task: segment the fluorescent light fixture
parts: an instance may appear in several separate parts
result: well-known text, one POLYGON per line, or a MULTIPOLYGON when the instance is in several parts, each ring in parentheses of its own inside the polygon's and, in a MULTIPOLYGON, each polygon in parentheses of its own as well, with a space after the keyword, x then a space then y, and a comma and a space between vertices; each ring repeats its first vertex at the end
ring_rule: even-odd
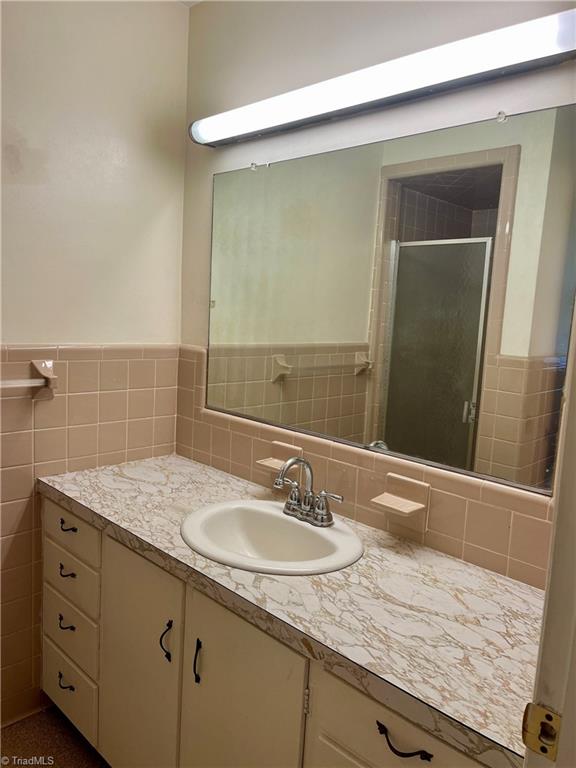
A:
POLYGON ((373 66, 196 121, 189 128, 190 137, 196 142, 213 146, 240 141, 285 129, 375 109, 385 105, 430 95, 467 84, 493 79, 514 73, 561 62, 576 55, 576 9, 562 12, 443 45, 373 66))

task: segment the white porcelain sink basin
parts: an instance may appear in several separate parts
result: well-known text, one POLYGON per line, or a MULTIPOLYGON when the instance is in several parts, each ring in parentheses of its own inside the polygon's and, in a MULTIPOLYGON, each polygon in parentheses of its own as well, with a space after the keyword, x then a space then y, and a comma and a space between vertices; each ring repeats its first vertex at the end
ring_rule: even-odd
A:
POLYGON ((285 575, 316 574, 339 570, 352 564, 363 555, 362 542, 350 528, 338 520, 328 528, 318 528, 283 514, 283 503, 268 501, 237 500, 210 506, 189 514, 182 523, 181 532, 184 541, 195 551, 213 560, 234 567, 257 572, 285 575))

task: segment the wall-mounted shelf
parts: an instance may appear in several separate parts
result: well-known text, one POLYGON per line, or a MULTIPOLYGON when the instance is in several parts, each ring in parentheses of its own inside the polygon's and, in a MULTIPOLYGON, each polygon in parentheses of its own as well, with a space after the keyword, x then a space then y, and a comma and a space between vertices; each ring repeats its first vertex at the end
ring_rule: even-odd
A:
POLYGON ((274 355, 272 358, 272 369, 270 382, 274 383, 283 380, 288 377, 302 377, 318 375, 327 375, 331 374, 336 375, 340 375, 344 373, 350 373, 356 375, 369 372, 372 369, 373 361, 369 359, 365 352, 355 352, 355 363, 335 363, 321 364, 310 366, 296 366, 289 364, 284 354, 274 355))
POLYGON ((31 364, 35 372, 39 374, 39 378, 15 379, 9 379, 0 381, 0 390, 21 389, 29 389, 44 388, 53 389, 57 387, 58 378, 54 371, 54 364, 52 360, 32 360, 31 364))

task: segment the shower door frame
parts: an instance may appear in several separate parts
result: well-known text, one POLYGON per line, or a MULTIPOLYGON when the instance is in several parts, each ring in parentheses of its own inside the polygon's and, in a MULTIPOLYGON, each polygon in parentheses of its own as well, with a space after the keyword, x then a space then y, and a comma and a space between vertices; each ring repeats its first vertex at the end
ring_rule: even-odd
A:
MULTIPOLYGON (((399 193, 403 184, 412 177, 424 174, 483 167, 489 165, 501 164, 503 168, 498 209, 496 233, 493 241, 491 287, 488 304, 483 365, 486 377, 486 364, 489 356, 496 360, 500 352, 505 298, 509 264, 511 239, 509 235, 513 228, 521 148, 516 144, 504 144, 495 148, 435 156, 413 161, 384 164, 381 168, 377 225, 373 262, 373 274, 368 327, 369 353, 374 364, 368 379, 364 437, 364 447, 378 438, 381 419, 381 404, 380 400, 387 305, 389 300, 389 257, 391 244, 399 235, 399 193)), ((480 460, 477 454, 471 474, 493 476, 491 460, 480 460)), ((493 414, 484 410, 481 397, 479 417, 479 431, 486 427, 493 414)), ((493 436, 488 430, 484 435, 491 456, 493 436)), ((407 458, 437 467, 436 463, 414 457, 407 458)), ((449 468, 453 471, 467 473, 465 469, 449 468)), ((395 453, 382 448, 385 453, 395 453)), ((488 384, 483 380, 482 389, 488 384)))
POLYGON ((391 241, 389 272, 389 299, 386 312, 386 328, 384 340, 384 367, 380 395, 381 399, 380 422, 379 426, 382 431, 381 439, 386 440, 385 431, 389 389, 390 369, 396 300, 397 275, 401 248, 409 246, 450 245, 474 243, 485 243, 481 298, 473 384, 471 400, 466 401, 462 416, 462 421, 469 424, 468 445, 466 460, 466 469, 473 470, 475 438, 478 424, 480 383, 484 353, 490 281, 492 263, 493 237, 483 237, 481 238, 463 238, 416 241, 403 241, 395 240, 391 241), (474 404, 474 421, 469 421, 469 409, 474 404))

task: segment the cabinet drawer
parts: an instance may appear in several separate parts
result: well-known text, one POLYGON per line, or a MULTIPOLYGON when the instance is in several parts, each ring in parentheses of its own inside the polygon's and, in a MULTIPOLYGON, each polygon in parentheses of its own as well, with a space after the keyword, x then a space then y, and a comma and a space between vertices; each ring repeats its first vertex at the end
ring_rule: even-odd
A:
POLYGON ((84 615, 63 597, 45 583, 43 593, 43 631, 75 662, 93 679, 97 679, 98 673, 98 649, 99 645, 98 626, 84 615))
POLYGON ((101 535, 98 530, 48 499, 44 499, 44 520, 45 532, 57 543, 93 567, 99 568, 101 560, 101 535))
POLYGON ((50 539, 45 536, 44 543, 44 579, 66 598, 79 608, 91 618, 98 620, 99 614, 100 590, 100 575, 50 539))
POLYGON ((43 688, 46 693, 92 744, 96 745, 97 733, 98 687, 44 635, 43 642, 43 688))
POLYGON ((479 764, 416 726, 333 675, 324 671, 318 663, 311 667, 310 682, 310 714, 308 719, 305 744, 304 768, 368 768, 376 765, 385 768, 406 768, 407 764, 422 762, 418 757, 408 760, 393 753, 377 726, 377 720, 387 727, 391 743, 398 751, 410 753, 419 750, 424 750, 434 756, 430 764, 438 768, 479 768, 479 764))

